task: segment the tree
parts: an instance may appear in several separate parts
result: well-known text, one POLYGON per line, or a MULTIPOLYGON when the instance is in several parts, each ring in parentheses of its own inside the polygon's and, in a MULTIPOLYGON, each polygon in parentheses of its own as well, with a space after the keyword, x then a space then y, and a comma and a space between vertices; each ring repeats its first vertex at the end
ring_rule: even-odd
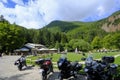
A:
POLYGON ((2 14, 0 17, 0 21, 4 21, 4 16, 2 14))
POLYGON ((59 32, 58 31, 55 35, 55 41, 61 42, 61 33, 59 32))
POLYGON ((66 42, 67 44, 67 35, 66 37, 65 33, 61 33, 61 43, 65 44, 66 42))
POLYGON ((100 37, 96 36, 93 40, 91 44, 94 49, 98 49, 102 47, 101 41, 100 37))
POLYGON ((55 36, 52 32, 50 35, 50 48, 56 47, 55 46, 55 36))
POLYGON ((32 43, 39 43, 39 38, 38 40, 39 35, 39 31, 35 29, 31 29, 27 31, 29 31, 29 36, 31 39, 32 43))
POLYGON ((82 39, 80 39, 79 42, 77 42, 72 46, 77 45, 78 50, 85 51, 89 51, 91 48, 90 44, 82 39))
POLYGON ((115 33, 114 35, 113 33, 112 39, 113 43, 112 44, 115 48, 120 49, 120 33, 115 33))
POLYGON ((0 38, 1 44, 0 42, 1 49, 2 51, 0 52, 10 53, 8 52, 13 52, 14 49, 15 51, 15 49, 20 47, 24 44, 25 40, 24 36, 23 36, 21 28, 20 28, 16 25, 12 25, 8 23, 6 25, 5 23, 3 24, 4 23, 0 24, 0 38))
POLYGON ((42 37, 44 41, 44 43, 48 48, 50 45, 50 33, 47 29, 43 29, 42 32, 43 32, 43 36, 42 37))
POLYGON ((61 52, 63 49, 60 43, 57 41, 55 47, 55 48, 60 49, 61 52))
POLYGON ((4 17, 3 15, 0 15, 0 22, 5 23, 9 23, 4 17))
POLYGON ((113 44, 113 36, 112 38, 113 35, 112 34, 108 34, 108 35, 104 37, 102 42, 103 46, 103 47, 111 49, 115 48, 113 44))
POLYGON ((69 44, 71 48, 72 46, 72 50, 75 50, 77 48, 79 50, 83 51, 87 51, 91 49, 91 48, 90 44, 82 39, 73 39, 71 40, 70 40, 69 44))
POLYGON ((39 30, 39 37, 38 35, 39 44, 44 44, 42 45, 46 44, 44 42, 43 35, 43 31, 41 30, 39 30))

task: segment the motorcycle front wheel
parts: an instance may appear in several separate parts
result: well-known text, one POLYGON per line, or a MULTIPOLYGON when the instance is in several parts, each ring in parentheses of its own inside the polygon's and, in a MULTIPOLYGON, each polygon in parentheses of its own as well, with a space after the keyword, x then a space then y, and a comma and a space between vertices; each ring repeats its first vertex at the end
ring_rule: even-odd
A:
POLYGON ((47 75, 43 70, 42 75, 42 80, 47 80, 47 75))
POLYGON ((61 77, 61 73, 59 73, 58 78, 58 80, 63 80, 62 75, 61 77))
POLYGON ((22 71, 20 70, 22 70, 22 65, 18 65, 18 70, 22 71))

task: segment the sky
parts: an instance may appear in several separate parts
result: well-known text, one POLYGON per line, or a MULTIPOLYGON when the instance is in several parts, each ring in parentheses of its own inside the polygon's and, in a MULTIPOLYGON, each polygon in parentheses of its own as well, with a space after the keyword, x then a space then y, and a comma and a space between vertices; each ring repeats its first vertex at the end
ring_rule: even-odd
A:
POLYGON ((99 20, 105 18, 109 16, 116 11, 120 10, 120 0, 0 0, 0 15, 3 15, 5 19, 7 19, 11 24, 14 23, 15 23, 24 27, 29 28, 27 29, 33 28, 38 29, 43 27, 51 22, 55 20, 70 21, 80 21, 87 22, 99 20))

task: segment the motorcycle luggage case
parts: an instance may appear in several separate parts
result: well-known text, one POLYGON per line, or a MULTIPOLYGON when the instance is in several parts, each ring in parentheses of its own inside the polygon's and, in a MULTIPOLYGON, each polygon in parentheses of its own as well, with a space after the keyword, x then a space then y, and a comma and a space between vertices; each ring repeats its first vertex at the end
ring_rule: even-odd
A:
POLYGON ((105 56, 101 58, 103 59, 102 60, 105 62, 109 63, 113 63, 115 59, 114 58, 113 56, 105 56))

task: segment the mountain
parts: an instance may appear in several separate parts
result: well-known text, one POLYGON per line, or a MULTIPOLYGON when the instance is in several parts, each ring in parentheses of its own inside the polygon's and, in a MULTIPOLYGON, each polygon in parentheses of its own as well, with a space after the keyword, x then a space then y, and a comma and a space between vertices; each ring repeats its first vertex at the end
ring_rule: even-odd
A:
POLYGON ((107 32, 112 32, 119 31, 120 29, 120 11, 117 11, 117 12, 113 14, 109 17, 102 21, 103 23, 102 24, 102 29, 106 31, 107 32), (104 21, 105 22, 103 22, 103 21, 104 21))
POLYGON ((69 34, 70 33, 77 33, 84 30, 86 31, 92 29, 90 30, 96 29, 97 32, 98 29, 103 30, 106 32, 112 32, 119 31, 120 29, 120 11, 118 11, 116 12, 107 18, 97 21, 93 22, 82 22, 76 21, 72 22, 62 21, 54 21, 49 24, 43 28, 46 28, 52 32, 65 32, 69 34))
POLYGON ((46 28, 52 32, 68 32, 68 31, 76 28, 80 26, 74 23, 76 22, 71 22, 61 21, 55 20, 57 21, 54 21, 49 24, 44 28, 46 28))

